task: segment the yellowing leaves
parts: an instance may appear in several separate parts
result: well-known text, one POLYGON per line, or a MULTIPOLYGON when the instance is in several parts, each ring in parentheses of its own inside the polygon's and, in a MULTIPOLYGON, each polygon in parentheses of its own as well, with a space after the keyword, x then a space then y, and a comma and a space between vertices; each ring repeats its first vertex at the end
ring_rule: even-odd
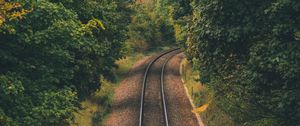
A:
POLYGON ((21 9, 22 5, 20 3, 16 2, 7 2, 4 0, 0 0, 0 26, 1 26, 6 22, 4 21, 11 20, 18 18, 21 19, 24 15, 30 12, 32 10, 21 9))
POLYGON ((0 26, 3 24, 5 19, 3 19, 5 18, 0 15, 0 26))
POLYGON ((87 34, 91 34, 93 33, 92 30, 104 30, 106 29, 104 25, 101 20, 97 19, 94 18, 94 19, 89 20, 87 24, 85 24, 82 26, 82 30, 86 31, 87 34))
POLYGON ((89 21, 88 22, 85 26, 85 28, 93 28, 97 29, 102 28, 100 29, 105 30, 106 29, 104 25, 101 20, 97 19, 93 19, 89 21))
POLYGON ((206 111, 209 106, 209 103, 202 105, 201 107, 197 108, 192 111, 194 113, 200 113, 206 111))
POLYGON ((22 9, 21 11, 12 13, 13 14, 9 15, 9 19, 11 20, 17 18, 21 19, 23 15, 24 15, 30 12, 30 10, 28 10, 22 9))

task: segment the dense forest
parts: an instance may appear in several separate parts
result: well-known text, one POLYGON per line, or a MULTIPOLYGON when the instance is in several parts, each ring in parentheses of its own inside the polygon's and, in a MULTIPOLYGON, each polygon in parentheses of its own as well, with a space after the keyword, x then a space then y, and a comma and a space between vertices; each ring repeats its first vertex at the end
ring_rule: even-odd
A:
POLYGON ((110 79, 113 74, 113 69, 117 67, 114 62, 130 53, 147 51, 162 46, 168 46, 176 44, 184 50, 186 55, 196 70, 200 71, 200 82, 207 86, 213 92, 218 106, 232 118, 237 125, 242 126, 299 126, 300 122, 300 62, 300 0, 271 0, 261 1, 257 0, 247 1, 231 0, 227 1, 221 0, 139 0, 135 1, 115 0, 27 0, 23 1, 13 0, 6 1, 0 0, 0 126, 20 126, 69 125, 73 119, 72 113, 80 108, 79 102, 87 97, 97 89, 101 87, 100 78, 106 78, 110 79))

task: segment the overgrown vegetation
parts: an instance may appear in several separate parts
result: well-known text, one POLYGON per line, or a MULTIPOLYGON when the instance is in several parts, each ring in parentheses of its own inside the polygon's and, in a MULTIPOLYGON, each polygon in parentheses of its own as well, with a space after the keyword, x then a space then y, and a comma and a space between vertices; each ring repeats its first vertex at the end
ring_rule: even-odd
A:
POLYGON ((79 99, 83 99, 101 86, 100 79, 100 75, 109 76, 116 60, 122 57, 120 50, 126 37, 126 26, 129 22, 126 10, 119 1, 103 0, 93 0, 81 1, 77 0, 67 1, 45 0, 40 0, 36 2, 26 1, 21 3, 1 1, 1 21, 2 21, 0 37, 0 104, 0 125, 7 126, 23 125, 21 126, 68 125, 72 120, 72 114, 78 107, 79 99), (15 11, 32 10, 28 13, 19 14, 19 18, 9 18, 15 11), (3 10, 2 5, 10 5, 14 6, 3 10))
POLYGON ((71 126, 99 126, 103 125, 105 117, 106 117, 111 110, 112 99, 114 90, 117 85, 116 84, 106 80, 101 80, 101 88, 100 88, 96 91, 89 97, 80 103, 81 106, 80 109, 75 112, 74 111, 75 118, 74 116, 74 120, 71 124, 71 126))
POLYGON ((229 0, 231 1, 213 0, 196 0, 191 3, 193 10, 193 19, 189 28, 190 34, 190 38, 187 44, 187 52, 194 58, 198 60, 195 64, 201 72, 201 82, 205 84, 214 90, 218 106, 230 115, 238 125, 255 126, 294 126, 299 125, 300 111, 299 107, 300 103, 300 98, 298 94, 300 93, 299 83, 300 75, 299 63, 300 59, 299 24, 300 17, 298 16, 300 9, 300 2, 295 0, 256 1, 258 0, 247 1, 229 0))
POLYGON ((198 113, 201 118, 202 122, 207 126, 224 126, 222 125, 230 126, 234 126, 236 125, 234 121, 232 119, 229 114, 225 113, 221 108, 219 108, 216 102, 217 99, 215 99, 213 90, 209 88, 209 86, 201 84, 199 81, 200 77, 199 76, 199 71, 198 71, 195 66, 194 68, 192 62, 190 62, 186 59, 184 59, 181 64, 182 77, 184 84, 187 88, 188 89, 188 93, 191 97, 196 108, 193 112, 198 113))

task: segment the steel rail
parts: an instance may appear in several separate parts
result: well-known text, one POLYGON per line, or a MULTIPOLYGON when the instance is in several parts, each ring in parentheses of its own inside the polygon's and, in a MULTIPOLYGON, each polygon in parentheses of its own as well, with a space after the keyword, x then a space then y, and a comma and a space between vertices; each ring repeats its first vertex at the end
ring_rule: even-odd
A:
POLYGON ((167 109, 165 97, 164 86, 164 73, 166 64, 168 63, 170 59, 176 55, 177 53, 174 55, 169 56, 165 62, 164 62, 161 72, 160 85, 161 83, 161 94, 163 107, 164 113, 164 120, 166 124, 166 126, 169 126, 168 116, 167 113, 167 109))
POLYGON ((156 61, 161 57, 167 54, 180 49, 181 48, 175 48, 177 49, 173 49, 165 52, 154 58, 148 65, 144 74, 144 76, 142 86, 141 98, 140 105, 139 123, 139 126, 142 126, 143 120, 143 114, 144 108, 143 110, 144 104, 144 99, 145 91, 147 80, 148 74, 151 67, 154 63, 156 61))

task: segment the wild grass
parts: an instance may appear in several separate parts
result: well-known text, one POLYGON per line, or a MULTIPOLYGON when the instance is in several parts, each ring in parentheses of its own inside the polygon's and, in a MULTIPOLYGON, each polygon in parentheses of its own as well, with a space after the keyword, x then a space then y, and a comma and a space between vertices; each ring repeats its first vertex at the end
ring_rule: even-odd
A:
POLYGON ((103 121, 107 115, 111 110, 111 101, 115 87, 116 87, 116 85, 104 79, 101 80, 102 86, 101 84, 101 89, 97 90, 94 94, 85 100, 80 103, 80 107, 81 106, 80 110, 74 113, 75 118, 74 119, 74 123, 70 125, 73 126, 99 126, 103 125, 103 121))
POLYGON ((198 70, 193 69, 192 65, 187 61, 189 60, 184 59, 181 64, 182 78, 188 90, 188 93, 191 97, 195 106, 196 106, 196 110, 193 110, 199 113, 199 114, 205 126, 235 126, 235 124, 233 120, 224 112, 218 107, 214 98, 214 95, 213 90, 209 89, 209 87, 200 83, 199 79, 201 75, 198 70))
POLYGON ((141 59, 145 57, 145 54, 139 53, 138 53, 131 55, 127 55, 126 57, 121 59, 117 61, 116 62, 117 66, 118 64, 118 68, 115 69, 115 71, 117 82, 120 82, 123 78, 124 80, 124 78, 130 69, 134 64, 136 62, 140 59, 141 59))

